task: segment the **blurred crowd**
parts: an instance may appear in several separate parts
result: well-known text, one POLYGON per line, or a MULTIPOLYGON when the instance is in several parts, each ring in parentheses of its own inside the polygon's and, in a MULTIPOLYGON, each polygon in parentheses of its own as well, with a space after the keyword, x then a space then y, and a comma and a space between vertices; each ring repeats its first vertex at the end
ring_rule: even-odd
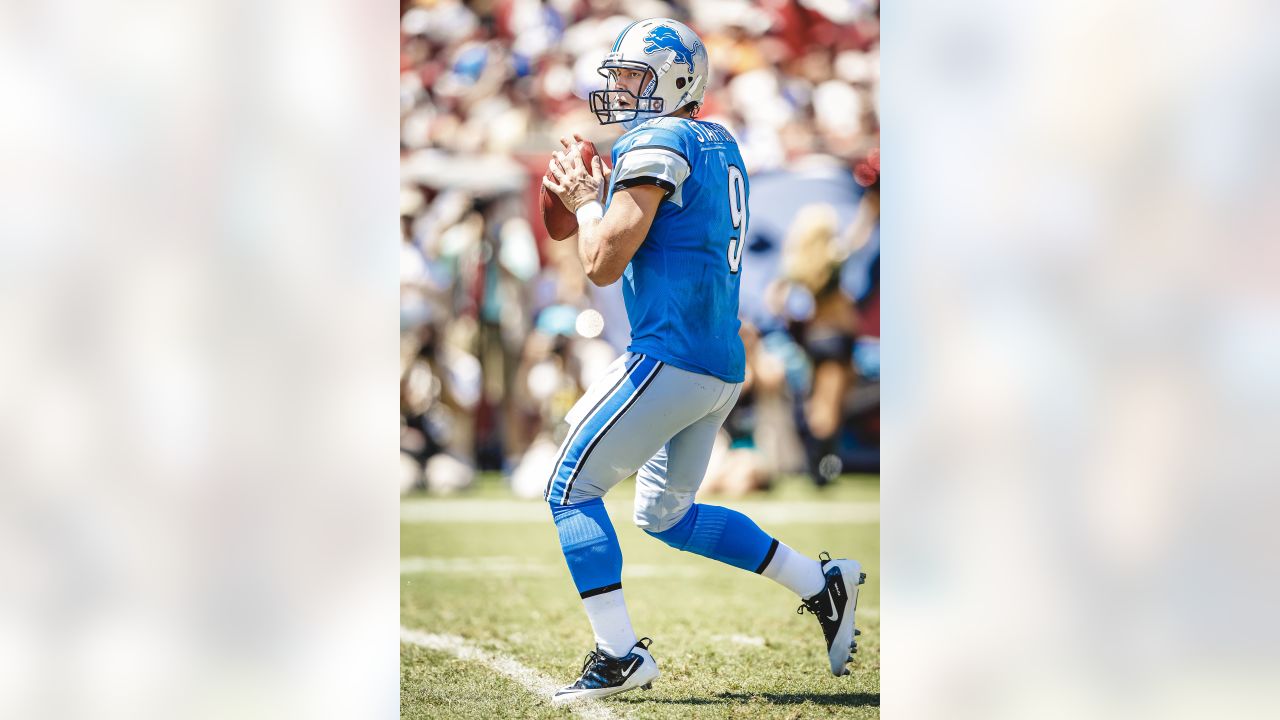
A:
POLYGON ((751 181, 748 244, 742 272, 743 339, 749 353, 746 386, 714 453, 703 490, 739 494, 767 487, 780 473, 804 473, 821 486, 842 472, 879 471, 879 3, 875 0, 707 0, 692 2, 585 0, 401 0, 401 424, 402 488, 449 492, 468 486, 478 470, 501 470, 519 495, 540 496, 563 434, 565 414, 590 383, 626 347, 629 331, 618 284, 599 289, 586 280, 572 243, 549 240, 539 218, 538 187, 558 138, 579 131, 607 158, 620 126, 601 126, 588 110, 587 93, 604 85, 596 69, 615 36, 634 19, 665 16, 690 24, 707 45, 713 74, 699 118, 721 123, 737 136, 751 181))

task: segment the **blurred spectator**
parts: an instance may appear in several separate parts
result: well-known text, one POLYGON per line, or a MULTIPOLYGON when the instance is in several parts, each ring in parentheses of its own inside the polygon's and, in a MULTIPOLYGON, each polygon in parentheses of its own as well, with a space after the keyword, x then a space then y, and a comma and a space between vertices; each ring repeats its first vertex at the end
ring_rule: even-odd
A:
POLYGON ((403 0, 401 6, 402 275, 401 280, 403 487, 448 491, 467 486, 476 469, 505 471, 520 494, 539 496, 562 432, 563 415, 595 376, 624 348, 629 333, 618 286, 601 289, 587 284, 572 244, 549 241, 538 216, 538 184, 558 137, 578 130, 607 155, 620 129, 599 125, 588 109, 586 95, 604 82, 595 70, 617 33, 635 19, 666 15, 690 24, 707 42, 714 73, 701 117, 727 125, 739 139, 753 184, 742 300, 749 356, 748 386, 725 428, 724 447, 709 472, 708 487, 739 493, 765 486, 781 472, 807 471, 822 483, 833 469, 878 469, 878 80, 879 3, 872 0, 706 0, 702 2, 583 0, 403 0), (790 261, 781 239, 827 253, 808 266, 790 261), (786 285, 786 301, 768 307, 763 288, 786 285), (827 203, 827 209, 798 210, 807 202, 827 203), (803 187, 803 192, 771 192, 768 188, 803 187))
POLYGON ((783 358, 767 349, 755 327, 745 322, 741 333, 746 353, 746 375, 741 394, 719 434, 699 495, 718 494, 741 496, 753 491, 768 489, 784 467, 797 467, 802 460, 802 450, 791 423, 792 394, 787 385, 786 366, 783 358))

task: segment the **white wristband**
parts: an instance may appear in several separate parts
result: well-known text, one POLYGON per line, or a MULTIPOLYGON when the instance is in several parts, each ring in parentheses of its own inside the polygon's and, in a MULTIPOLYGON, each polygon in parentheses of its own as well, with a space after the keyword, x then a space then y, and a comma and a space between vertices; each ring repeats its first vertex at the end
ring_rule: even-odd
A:
POLYGON ((576 212, 576 218, 579 226, 585 225, 587 220, 599 220, 603 217, 604 209, 602 205, 599 201, 593 200, 580 207, 576 212))

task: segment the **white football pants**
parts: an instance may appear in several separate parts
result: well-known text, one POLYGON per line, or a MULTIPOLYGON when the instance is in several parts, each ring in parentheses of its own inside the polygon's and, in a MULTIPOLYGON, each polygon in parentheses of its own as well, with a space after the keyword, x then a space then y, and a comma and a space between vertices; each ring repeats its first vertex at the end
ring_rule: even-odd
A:
POLYGON ((558 453, 545 496, 551 504, 570 505, 602 496, 619 482, 638 470, 634 522, 643 529, 660 533, 677 523, 687 512, 704 477, 717 432, 740 394, 741 383, 726 383, 716 377, 685 371, 646 355, 626 352, 611 365, 603 377, 595 381, 566 417, 571 427, 558 453))

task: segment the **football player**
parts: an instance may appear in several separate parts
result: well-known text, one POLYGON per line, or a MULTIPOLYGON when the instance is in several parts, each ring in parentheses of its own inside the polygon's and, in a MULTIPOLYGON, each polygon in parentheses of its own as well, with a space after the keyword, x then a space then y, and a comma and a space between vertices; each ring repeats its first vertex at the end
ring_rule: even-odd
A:
POLYGON ((596 648, 588 654, 580 679, 554 694, 554 703, 606 696, 649 685, 660 674, 646 639, 638 639, 631 625, 621 586, 622 554, 601 497, 622 480, 638 470, 633 521, 651 536, 671 546, 768 577, 795 592, 821 624, 832 674, 844 676, 855 645, 854 615, 859 585, 866 576, 854 560, 805 557, 760 529, 749 517, 728 508, 694 502, 718 431, 738 397, 744 377, 744 353, 738 316, 740 273, 749 216, 749 181, 735 138, 721 125, 695 119, 711 75, 705 46, 691 29, 671 19, 657 18, 633 22, 617 38, 598 71, 608 79, 607 88, 590 94, 591 108, 602 124, 620 123, 627 131, 612 147, 613 170, 607 177, 599 157, 587 169, 568 138, 554 155, 544 184, 578 217, 578 254, 591 281, 602 287, 620 280, 633 335, 626 352, 591 386, 567 417, 570 426, 545 491, 571 575, 595 633, 596 648))

